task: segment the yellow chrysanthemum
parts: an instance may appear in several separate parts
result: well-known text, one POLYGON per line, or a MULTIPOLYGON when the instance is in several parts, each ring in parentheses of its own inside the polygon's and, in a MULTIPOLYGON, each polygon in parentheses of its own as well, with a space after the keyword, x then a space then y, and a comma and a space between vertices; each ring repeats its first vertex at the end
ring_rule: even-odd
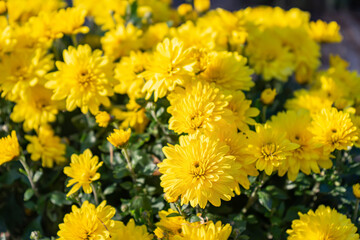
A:
POLYGON ((252 66, 257 74, 261 74, 265 81, 269 81, 272 79, 276 79, 285 82, 287 81, 289 76, 293 73, 295 66, 294 60, 294 56, 288 47, 283 46, 281 39, 278 38, 276 34, 269 31, 263 31, 265 32, 250 34, 248 44, 246 47, 245 51, 249 59, 250 66, 252 66))
POLYGON ((11 135, 9 135, 0 139, 0 165, 1 165, 12 160, 20 155, 20 148, 18 140, 16 134, 17 133, 13 130, 11 133, 11 135))
POLYGON ((45 81, 44 77, 53 67, 52 55, 46 55, 46 51, 42 49, 32 49, 17 52, 13 52, 12 54, 3 56, 0 65, 0 84, 2 92, 1 96, 13 101, 23 98, 27 96, 29 91, 29 88, 34 86, 39 83, 43 83, 45 81))
POLYGON ((114 129, 114 132, 110 134, 107 138, 108 141, 114 146, 119 148, 123 147, 127 144, 129 139, 131 135, 131 130, 130 128, 125 131, 122 129, 114 129))
POLYGON ((247 60, 246 58, 236 53, 228 52, 222 51, 224 52, 212 52, 208 54, 207 59, 207 64, 205 70, 198 75, 199 79, 210 83, 214 83, 220 87, 229 90, 249 90, 255 84, 253 83, 250 75, 254 72, 247 65, 246 67, 247 60))
POLYGON ((210 0, 194 0, 194 6, 197 11, 202 12, 207 11, 210 7, 210 0))
POLYGON ((215 206, 220 206, 221 200, 229 201, 234 195, 233 191, 238 185, 234 177, 238 172, 238 168, 235 164, 235 157, 228 154, 229 148, 226 144, 221 142, 216 139, 210 138, 204 135, 198 135, 194 136, 180 136, 180 145, 170 145, 162 149, 166 157, 162 163, 158 164, 159 170, 163 175, 161 177, 161 185, 164 189, 165 194, 171 198, 175 198, 181 197, 181 204, 190 204, 194 207, 198 205, 202 208, 205 208, 208 201, 215 206))
POLYGON ((274 100, 277 93, 276 94, 276 89, 272 89, 268 88, 264 90, 261 93, 261 94, 260 98, 263 103, 267 105, 272 104, 274 100))
POLYGON ((61 32, 68 35, 81 33, 85 34, 89 32, 89 27, 83 25, 85 21, 86 13, 87 13, 85 9, 75 8, 67 8, 65 9, 60 9, 55 16, 53 20, 54 25, 53 27, 58 29, 61 32))
POLYGON ((323 145, 326 151, 331 152, 336 149, 341 150, 345 150, 354 145, 354 141, 358 140, 356 128, 351 121, 349 113, 344 113, 343 111, 339 111, 335 108, 327 108, 322 110, 313 116, 312 123, 308 130, 314 135, 314 141, 323 145))
POLYGON ((144 93, 142 93, 142 89, 144 84, 144 80, 140 75, 144 70, 145 59, 147 54, 139 51, 137 52, 130 52, 130 56, 121 58, 121 62, 116 65, 115 70, 115 74, 114 78, 119 82, 114 88, 114 92, 122 94, 128 94, 129 97, 135 99, 144 97, 144 93))
POLYGON ((159 212, 160 221, 154 225, 158 226, 157 227, 154 232, 157 237, 161 239, 164 238, 166 239, 173 236, 178 234, 181 232, 182 224, 186 223, 185 217, 181 216, 176 216, 166 217, 169 215, 178 213, 178 212, 171 209, 166 210, 168 211, 163 210, 159 212))
POLYGON ((324 98, 320 96, 316 93, 314 92, 310 92, 304 89, 299 90, 294 92, 295 97, 286 101, 285 106, 288 110, 298 110, 303 109, 308 110, 311 114, 316 113, 320 111, 321 109, 325 108, 329 108, 331 107, 333 102, 327 98, 324 98))
POLYGON ((356 185, 355 183, 352 187, 353 189, 353 193, 356 198, 360 199, 360 185, 358 182, 356 185))
POLYGON ((294 111, 281 112, 276 116, 272 116, 270 124, 273 128, 286 132, 287 137, 290 141, 299 145, 299 148, 293 150, 289 156, 284 160, 284 164, 280 165, 278 172, 281 177, 287 172, 289 179, 293 181, 295 180, 298 174, 299 170, 308 175, 312 172, 320 173, 319 165, 324 168, 329 169, 332 165, 332 161, 330 160, 330 156, 323 153, 323 148, 318 144, 313 141, 314 136, 308 129, 311 122, 311 118, 309 112, 302 110, 296 112, 294 111))
POLYGON ((65 104, 61 101, 57 101, 51 100, 52 92, 51 90, 47 89, 41 85, 37 85, 29 89, 27 93, 28 97, 19 100, 14 107, 12 112, 10 116, 14 122, 20 122, 24 121, 23 125, 24 131, 29 131, 33 129, 37 130, 41 126, 46 124, 49 122, 54 122, 58 113, 59 109, 63 109, 65 104))
POLYGON ((340 33, 340 27, 337 23, 333 21, 329 23, 327 23, 321 20, 317 20, 316 22, 310 22, 309 29, 309 33, 312 38, 318 42, 333 43, 340 42, 342 41, 342 37, 340 33))
POLYGON ((141 91, 146 92, 146 99, 149 99, 154 92, 154 100, 164 97, 169 91, 173 91, 177 85, 183 85, 185 81, 189 79, 192 67, 195 63, 193 59, 190 56, 190 49, 184 49, 183 43, 178 40, 179 39, 174 38, 170 40, 167 37, 163 42, 158 44, 155 51, 148 61, 145 67, 146 71, 141 75, 146 79, 146 83, 141 91))
POLYGON ((354 125, 356 128, 357 136, 359 137, 357 141, 354 142, 354 145, 359 148, 360 148, 360 116, 358 115, 351 114, 351 120, 354 125))
POLYGON ((47 88, 54 89, 53 100, 57 100, 66 99, 66 109, 69 111, 73 111, 76 107, 80 107, 82 112, 87 113, 89 109, 92 114, 96 114, 101 104, 108 106, 110 105, 110 101, 108 97, 113 95, 113 86, 114 82, 113 75, 113 66, 109 59, 105 56, 102 56, 102 51, 98 50, 92 51, 89 45, 80 45, 77 49, 71 46, 63 52, 64 62, 57 61, 56 64, 58 71, 50 74, 46 77, 50 80, 45 85, 47 88))
POLYGON ((240 131, 245 131, 249 129, 249 125, 255 125, 256 121, 251 118, 258 116, 260 112, 257 108, 250 107, 252 102, 253 101, 245 99, 245 94, 241 91, 233 91, 229 92, 226 92, 227 94, 232 96, 231 100, 229 101, 229 105, 226 107, 232 111, 232 115, 235 124, 240 131))
POLYGON ((99 160, 97 156, 93 156, 90 149, 86 149, 83 153, 79 155, 73 154, 71 157, 71 161, 70 166, 64 167, 64 172, 67 176, 71 178, 68 183, 67 187, 74 185, 71 189, 66 195, 69 196, 77 191, 82 187, 85 193, 89 194, 92 193, 92 188, 90 185, 92 182, 98 180, 100 177, 100 173, 97 173, 98 168, 99 168, 103 165, 103 161, 99 163, 99 160))
POLYGON ((166 22, 161 22, 159 23, 153 24, 149 26, 142 36, 141 40, 142 42, 141 49, 146 50, 151 49, 156 46, 159 42, 162 42, 167 35, 169 31, 169 27, 166 22))
POLYGON ((40 128, 38 132, 38 136, 34 136, 26 135, 25 138, 30 142, 27 146, 27 150, 31 155, 31 160, 35 161, 42 160, 42 167, 53 168, 54 162, 57 164, 61 164, 65 162, 66 158, 64 157, 66 150, 66 145, 62 143, 60 137, 54 135, 53 131, 49 126, 45 126, 40 128))
POLYGON ((287 240, 301 240, 305 239, 318 240, 328 240, 332 239, 341 240, 358 240, 360 236, 356 233, 357 229, 346 216, 329 207, 325 207, 324 205, 320 205, 316 211, 310 210, 307 214, 303 214, 299 212, 300 219, 294 220, 292 223, 292 229, 287 230, 288 236, 287 240))
POLYGON ((149 234, 145 225, 140 226, 136 226, 134 220, 130 219, 126 226, 121 222, 120 221, 116 221, 116 227, 114 231, 114 233, 111 237, 111 239, 119 240, 123 239, 130 240, 151 240, 153 239, 153 235, 149 234))
POLYGON ((182 227, 182 231, 180 235, 177 235, 170 239, 172 240, 187 240, 191 239, 202 240, 227 240, 231 234, 232 228, 229 224, 223 225, 220 220, 214 224, 212 221, 209 221, 203 224, 199 224, 198 222, 183 224, 182 227))
POLYGON ((190 85, 185 89, 179 87, 167 97, 170 102, 170 106, 167 110, 172 116, 169 121, 169 129, 173 130, 177 133, 187 133, 191 134, 201 130, 212 131, 215 127, 215 123, 227 115, 229 116, 231 113, 226 107, 232 96, 225 96, 219 89, 212 85, 205 83, 198 82, 190 85))
POLYGON ((113 29, 106 33, 104 37, 101 40, 102 46, 106 55, 112 59, 116 59, 122 56, 128 56, 131 51, 138 50, 141 45, 140 36, 142 35, 142 31, 136 27, 131 23, 126 25, 124 24, 120 24, 113 29))
POLYGON ((94 239, 108 240, 113 239, 112 236, 115 232, 115 221, 110 219, 116 214, 116 209, 110 206, 106 206, 106 201, 104 201, 97 207, 87 201, 85 201, 80 208, 74 205, 72 207, 72 212, 65 215, 63 223, 59 224, 59 230, 57 234, 59 236, 59 240, 79 240, 94 239))
POLYGON ((272 128, 267 125, 256 125, 256 132, 251 131, 247 132, 248 142, 248 149, 249 153, 248 158, 252 161, 256 160, 256 168, 261 171, 264 170, 267 175, 271 175, 273 171, 278 169, 284 162, 287 157, 292 155, 293 150, 297 149, 299 145, 295 143, 291 143, 286 137, 285 133, 272 128))
POLYGON ((111 119, 110 113, 109 115, 107 112, 101 111, 95 116, 96 122, 101 127, 107 127, 111 119))

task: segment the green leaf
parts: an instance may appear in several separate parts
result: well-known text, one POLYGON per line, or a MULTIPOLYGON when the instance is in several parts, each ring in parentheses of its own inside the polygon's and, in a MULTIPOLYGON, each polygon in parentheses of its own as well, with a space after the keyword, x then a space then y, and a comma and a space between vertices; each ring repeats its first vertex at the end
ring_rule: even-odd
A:
POLYGON ((269 211, 271 211, 272 207, 272 200, 269 194, 265 192, 261 191, 259 191, 258 194, 259 199, 259 203, 263 206, 269 211))
POLYGON ((33 177, 33 180, 35 183, 39 181, 39 180, 43 174, 43 173, 42 169, 38 169, 40 170, 36 171, 33 177))
POLYGON ((66 205, 70 205, 71 203, 70 201, 66 199, 66 195, 63 193, 59 191, 55 191, 51 193, 50 198, 51 203, 55 204, 53 205, 61 206, 66 205))
POLYGON ((117 185, 117 183, 113 183, 113 184, 105 188, 104 192, 103 193, 104 195, 108 195, 112 194, 115 190, 117 185))
POLYGON ((170 217, 177 217, 182 216, 182 215, 176 212, 169 214, 166 216, 167 218, 170 217))
POLYGON ((31 199, 31 198, 34 194, 34 190, 31 188, 29 188, 25 191, 24 196, 24 201, 27 201, 31 199))

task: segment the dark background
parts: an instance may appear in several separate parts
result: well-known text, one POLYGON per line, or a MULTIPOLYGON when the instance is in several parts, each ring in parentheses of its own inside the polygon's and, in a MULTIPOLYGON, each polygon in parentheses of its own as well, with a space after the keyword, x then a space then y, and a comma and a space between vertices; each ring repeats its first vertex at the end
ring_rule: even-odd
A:
MULTIPOLYGON (((214 9, 220 7, 232 11, 250 6, 252 7, 261 5, 278 6, 287 9, 295 7, 310 12, 312 20, 322 19, 324 21, 336 21, 341 27, 341 33, 343 36, 343 42, 336 44, 327 44, 322 47, 322 60, 325 67, 328 65, 328 55, 331 53, 338 54, 343 58, 350 62, 350 69, 360 71, 360 0, 211 0, 211 8, 214 9)), ((182 3, 189 2, 182 0, 173 0, 175 7, 182 3)))

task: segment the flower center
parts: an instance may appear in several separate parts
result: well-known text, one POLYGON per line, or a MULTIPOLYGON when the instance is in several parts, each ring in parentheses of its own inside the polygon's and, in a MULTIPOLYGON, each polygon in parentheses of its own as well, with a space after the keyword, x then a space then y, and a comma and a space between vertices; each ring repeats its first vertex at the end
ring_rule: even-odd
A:
POLYGON ((272 161, 277 159, 277 155, 276 157, 277 151, 277 146, 273 143, 269 144, 268 144, 264 146, 263 146, 261 151, 264 159, 267 161, 272 161))
POLYGON ((87 70, 83 70, 79 72, 77 79, 78 83, 83 87, 86 88, 92 83, 94 78, 92 73, 91 73, 87 70))
POLYGON ((197 130, 199 128, 201 128, 205 119, 205 117, 202 112, 196 112, 196 113, 192 115, 190 119, 191 119, 191 123, 190 124, 192 129, 197 130))
POLYGON ((196 161, 192 163, 191 169, 191 173, 194 177, 199 178, 200 178, 205 175, 206 171, 205 167, 201 164, 200 163, 199 161, 196 161))

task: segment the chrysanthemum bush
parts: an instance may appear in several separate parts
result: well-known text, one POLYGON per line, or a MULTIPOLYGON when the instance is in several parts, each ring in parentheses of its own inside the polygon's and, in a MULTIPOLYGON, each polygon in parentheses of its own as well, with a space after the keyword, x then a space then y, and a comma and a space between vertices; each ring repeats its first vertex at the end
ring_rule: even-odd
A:
POLYGON ((231 12, 221 9, 210 10, 209 0, 194 0, 171 9, 171 0, 112 0, 102 1, 74 0, 71 4, 58 0, 0 0, 0 84, 1 96, 0 115, 1 127, 0 152, 0 239, 126 240, 224 240, 229 239, 358 240, 360 188, 360 74, 350 70, 345 56, 331 55, 328 60, 321 57, 321 45, 341 42, 340 26, 335 22, 310 21, 310 14, 295 8, 286 11, 276 7, 254 7, 231 12), (321 61, 330 63, 321 67, 321 61))

